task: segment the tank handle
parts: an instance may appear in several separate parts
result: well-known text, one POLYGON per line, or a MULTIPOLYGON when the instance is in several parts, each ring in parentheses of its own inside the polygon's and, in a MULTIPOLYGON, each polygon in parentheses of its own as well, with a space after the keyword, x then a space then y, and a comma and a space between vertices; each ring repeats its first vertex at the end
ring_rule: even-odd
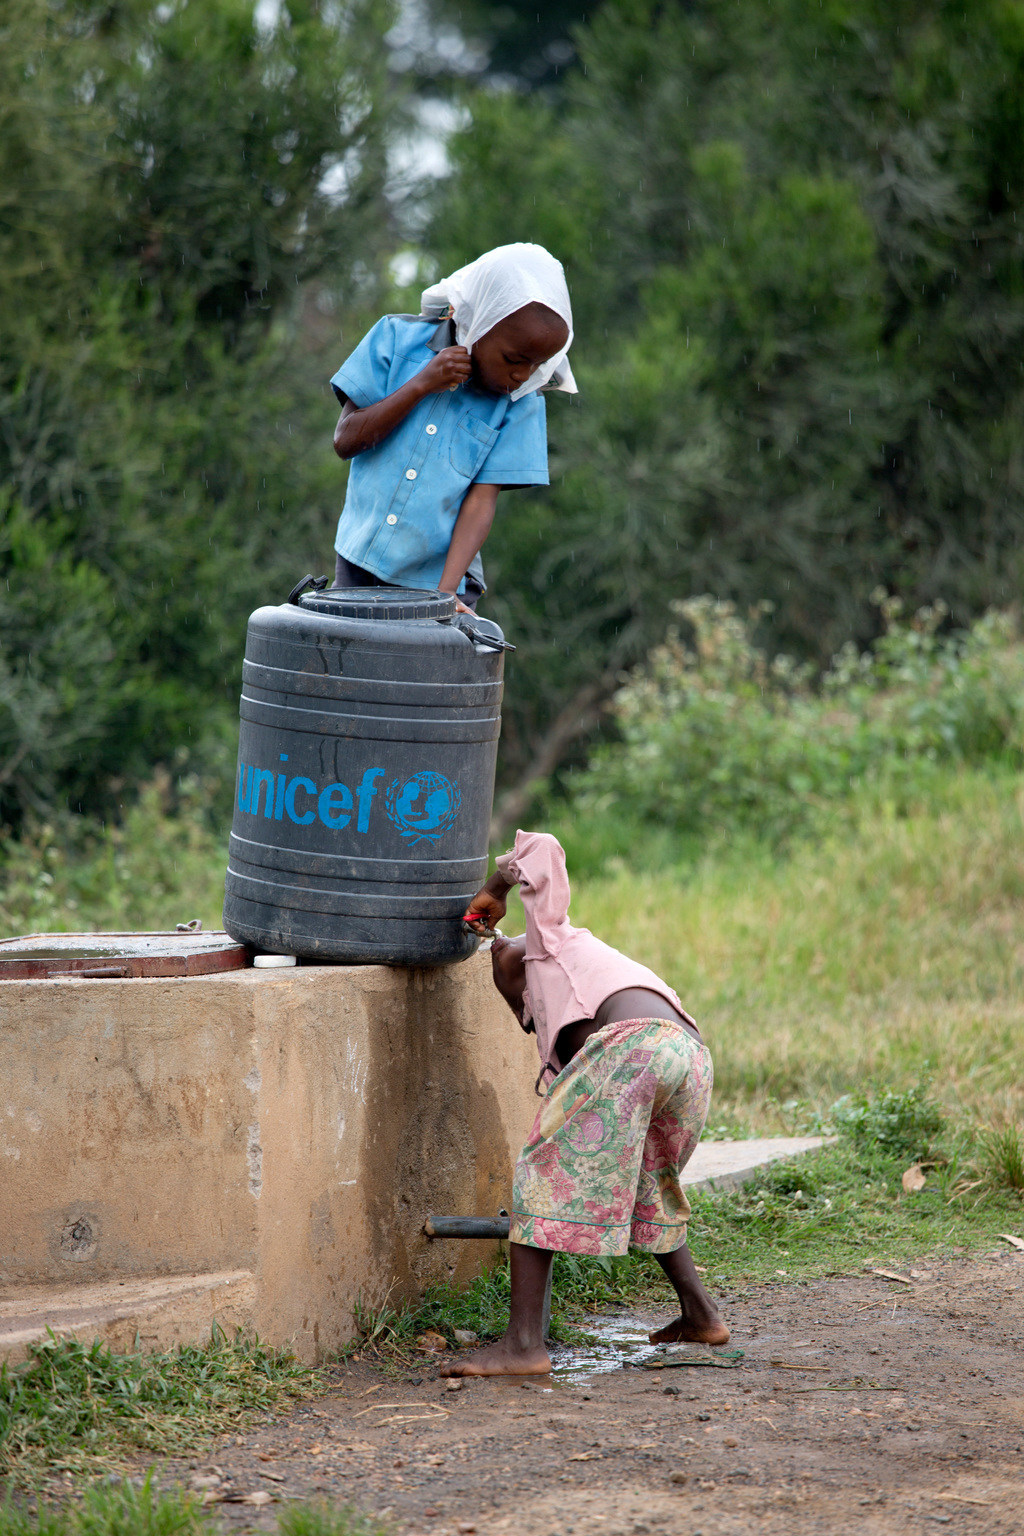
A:
POLYGON ((460 628, 474 644, 480 644, 497 651, 516 651, 516 646, 503 638, 473 627, 470 623, 465 622, 465 616, 460 614, 456 620, 456 627, 460 628))
POLYGON ((307 590, 313 590, 319 592, 324 590, 329 582, 326 575, 315 578, 312 574, 308 574, 291 590, 286 602, 298 605, 300 596, 307 590))

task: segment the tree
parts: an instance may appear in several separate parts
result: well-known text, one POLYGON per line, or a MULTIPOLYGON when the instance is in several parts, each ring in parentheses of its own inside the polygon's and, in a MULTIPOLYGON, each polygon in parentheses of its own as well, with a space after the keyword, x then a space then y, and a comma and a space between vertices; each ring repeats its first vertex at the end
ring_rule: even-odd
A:
POLYGON ((177 751, 222 767, 246 613, 260 601, 289 589, 299 561, 327 549, 337 490, 328 480, 327 363, 308 354, 315 337, 309 285, 319 278, 323 300, 350 312, 374 303, 374 274, 388 234, 383 191, 392 105, 381 42, 389 16, 378 0, 295 0, 264 30, 243 0, 62 5, 16 0, 3 39, 2 194, 0 310, 7 318, 0 348, 0 476, 8 488, 0 570, 0 822, 63 795, 74 805, 102 806, 112 781, 131 781, 177 751))
POLYGON ((878 621, 869 596, 880 581, 916 605, 943 598, 960 626, 986 605, 1010 601, 1020 580, 1022 368, 1021 217, 1024 8, 1015 0, 982 0, 965 16, 962 6, 841 0, 810 8, 795 0, 735 0, 727 6, 607 0, 577 37, 581 62, 551 110, 487 92, 473 101, 473 121, 452 145, 453 171, 433 231, 443 268, 507 238, 539 238, 565 260, 576 313, 578 404, 551 403, 553 491, 510 501, 488 546, 494 606, 521 642, 506 717, 507 763, 520 773, 557 762, 571 720, 589 724, 620 669, 661 637, 668 600, 706 592, 741 602, 770 598, 769 640, 823 661, 848 637, 869 640, 878 621))
POLYGON ((443 82, 445 75, 470 70, 506 87, 510 84, 520 90, 556 92, 576 56, 575 31, 596 9, 601 0, 549 0, 541 7, 536 0, 504 0, 497 5, 488 0, 426 0, 422 19, 412 15, 406 25, 421 74, 435 83, 443 82), (436 42, 438 30, 447 27, 466 43, 456 66, 437 51, 436 42))

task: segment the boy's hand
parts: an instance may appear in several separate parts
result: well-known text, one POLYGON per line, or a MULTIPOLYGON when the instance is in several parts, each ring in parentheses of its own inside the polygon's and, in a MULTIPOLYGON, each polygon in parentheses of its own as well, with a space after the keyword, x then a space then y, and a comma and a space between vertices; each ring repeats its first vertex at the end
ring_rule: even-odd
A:
MULTIPOLYGON (((470 354, 464 347, 453 346, 442 350, 419 373, 382 400, 360 408, 347 398, 334 433, 334 449, 340 458, 348 459, 376 447, 385 440, 419 403, 429 394, 455 389, 470 378, 472 370, 470 354)), ((466 569, 476 551, 478 544, 467 558, 466 569)))
POLYGON ((425 390, 430 393, 453 389, 466 382, 471 377, 472 367, 470 353, 465 347, 453 346, 441 350, 421 371, 419 378, 425 390))
MULTIPOLYGON (((454 525, 448 551, 438 587, 440 591, 455 594, 475 557, 484 543, 493 521, 499 486, 474 482, 467 490, 454 525)), ((469 607, 456 597, 456 612, 467 612, 469 607)))

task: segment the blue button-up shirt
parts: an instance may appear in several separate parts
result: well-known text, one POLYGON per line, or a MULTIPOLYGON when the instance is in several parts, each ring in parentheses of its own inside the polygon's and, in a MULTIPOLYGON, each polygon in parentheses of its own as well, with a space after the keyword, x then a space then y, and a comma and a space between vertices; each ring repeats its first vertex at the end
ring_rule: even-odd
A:
MULTIPOLYGON (((381 443, 353 458, 334 549, 347 560, 398 586, 435 589, 442 574, 457 514, 470 485, 474 482, 504 486, 548 485, 545 404, 538 392, 514 401, 467 386, 425 397, 381 443)), ((436 352, 453 343, 451 323, 390 315, 380 319, 330 381, 338 397, 361 409, 386 397, 420 372, 436 352)), ((483 586, 483 567, 477 554, 468 571, 483 586)))

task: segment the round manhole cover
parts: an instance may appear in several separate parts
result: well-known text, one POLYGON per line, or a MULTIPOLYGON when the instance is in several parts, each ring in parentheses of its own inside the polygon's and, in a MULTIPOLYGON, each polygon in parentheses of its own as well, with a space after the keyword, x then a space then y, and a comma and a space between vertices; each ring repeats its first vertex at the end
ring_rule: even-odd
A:
POLYGON ((251 951, 221 930, 207 933, 169 931, 155 932, 72 934, 62 933, 32 934, 0 941, 0 980, 39 979, 64 976, 93 979, 203 975, 241 968, 251 964, 251 951))

